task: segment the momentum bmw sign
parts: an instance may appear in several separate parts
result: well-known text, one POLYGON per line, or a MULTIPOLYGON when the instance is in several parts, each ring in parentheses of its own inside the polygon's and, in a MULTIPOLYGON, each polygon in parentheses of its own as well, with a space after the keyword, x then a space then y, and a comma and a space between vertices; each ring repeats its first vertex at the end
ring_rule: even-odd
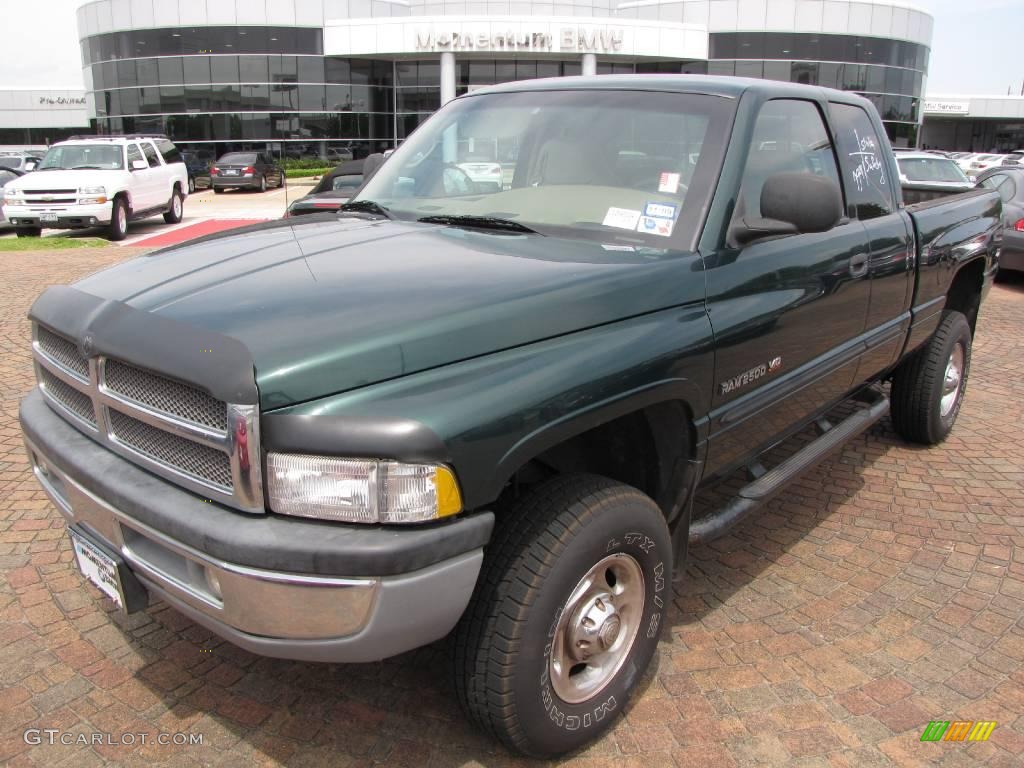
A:
POLYGON ((646 57, 661 59, 705 60, 708 55, 708 33, 706 28, 698 25, 631 19, 513 16, 411 16, 383 18, 330 20, 324 25, 324 55, 329 56, 422 55, 430 53, 495 53, 507 55, 536 55, 597 54, 605 56, 646 57))

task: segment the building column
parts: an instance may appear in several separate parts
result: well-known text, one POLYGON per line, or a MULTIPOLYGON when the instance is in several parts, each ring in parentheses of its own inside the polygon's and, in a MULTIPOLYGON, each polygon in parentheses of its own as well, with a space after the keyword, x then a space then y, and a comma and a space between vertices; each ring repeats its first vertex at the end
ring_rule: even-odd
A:
POLYGON ((442 106, 456 97, 456 73, 454 52, 447 51, 440 54, 440 98, 442 106))
POLYGON ((596 54, 592 53, 584 53, 582 56, 582 75, 586 76, 591 75, 596 75, 597 71, 596 62, 596 54))

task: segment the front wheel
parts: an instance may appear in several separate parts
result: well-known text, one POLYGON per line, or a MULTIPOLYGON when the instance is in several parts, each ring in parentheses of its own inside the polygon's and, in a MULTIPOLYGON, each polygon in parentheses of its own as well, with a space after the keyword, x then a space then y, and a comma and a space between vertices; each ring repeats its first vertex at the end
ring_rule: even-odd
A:
POLYGON ((188 193, 191 194, 195 193, 196 189, 196 182, 194 177, 189 177, 188 182, 188 193))
POLYGON ((970 368, 972 337, 970 325, 962 313, 948 310, 943 313, 938 327, 926 343, 900 364, 893 377, 891 415, 895 429, 905 440, 928 445, 938 444, 948 436, 960 410, 965 392, 970 368))
POLYGON ((599 476, 565 475, 541 486, 511 509, 495 533, 493 549, 487 554, 476 591, 453 637, 453 675, 462 708, 473 721, 512 748, 535 757, 551 757, 577 749, 604 733, 623 710, 654 654, 670 595, 672 555, 670 534, 658 506, 640 491, 599 476))
POLYGON ((119 241, 124 240, 127 234, 128 216, 128 207, 125 198, 121 197, 117 197, 114 201, 112 210, 111 219, 108 229, 108 239, 112 241, 119 241))
POLYGON ((266 176, 264 175, 260 177, 259 192, 263 193, 267 191, 267 183, 266 176))

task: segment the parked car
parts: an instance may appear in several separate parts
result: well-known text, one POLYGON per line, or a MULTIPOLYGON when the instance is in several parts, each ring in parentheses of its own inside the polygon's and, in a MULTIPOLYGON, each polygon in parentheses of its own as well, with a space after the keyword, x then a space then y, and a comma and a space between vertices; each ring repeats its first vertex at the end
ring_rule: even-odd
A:
POLYGON ((967 177, 954 161, 935 154, 924 152, 902 152, 895 155, 905 203, 916 203, 951 194, 967 191, 974 188, 974 184, 967 177))
POLYGON ((209 162, 196 153, 189 151, 182 151, 182 158, 188 172, 188 190, 190 194, 194 192, 198 189, 209 189, 212 185, 212 179, 209 162))
POLYGON ((965 171, 971 181, 975 181, 980 174, 988 169, 1001 166, 1005 164, 1008 165, 1016 164, 1016 160, 1007 155, 1001 154, 982 154, 970 158, 968 165, 965 171))
POLYGON ((352 149, 346 146, 332 146, 327 148, 326 153, 326 158, 329 162, 340 163, 353 160, 354 156, 352 149))
POLYGON ((39 386, 20 403, 27 454, 42 487, 66 518, 79 569, 122 610, 143 610, 148 590, 197 624, 252 653, 317 662, 370 662, 451 636, 451 686, 470 719, 514 750, 542 758, 577 750, 612 727, 639 687, 672 614, 672 574, 685 575, 688 545, 719 537, 828 454, 887 415, 903 439, 932 446, 950 435, 964 399, 975 324, 995 271, 1001 197, 988 189, 902 207, 895 159, 873 103, 850 92, 762 80, 700 76, 640 76, 522 81, 484 88, 456 98, 420 125, 336 216, 288 218, 202 238, 43 292, 29 311, 39 386), (511 188, 467 195, 454 163, 460 135, 481 136, 519 145, 511 188), (693 520, 696 488, 737 470, 748 478, 720 508, 693 520), (777 463, 767 459, 786 437, 815 426, 818 434, 777 463), (625 180, 614 165, 623 156, 637 174, 625 180))
POLYGON ((329 173, 324 175, 310 193, 292 202, 285 213, 285 217, 305 215, 327 211, 336 211, 351 198, 363 181, 364 160, 355 160, 342 163, 329 173))
MULTIPOLYGON (((0 165, 0 199, 2 199, 4 187, 10 182, 25 174, 23 171, 0 165)), ((4 215, 2 206, 0 206, 0 228, 7 228, 9 225, 4 215)))
POLYGON ((236 188, 257 189, 262 192, 271 187, 279 188, 285 185, 284 171, 267 152, 233 152, 223 155, 210 169, 214 192, 220 193, 227 189, 236 188))
POLYGON ((503 184, 503 171, 500 163, 470 158, 457 164, 457 168, 462 170, 473 184, 476 191, 487 193, 501 191, 503 184))
POLYGON ((19 153, 5 152, 0 155, 0 167, 5 167, 27 172, 35 169, 39 162, 42 156, 38 154, 29 153, 25 154, 19 153))
POLYGON ((1000 270, 1024 271, 1024 166, 995 168, 985 172, 978 179, 978 187, 997 190, 1003 203, 1002 216, 1003 232, 999 263, 1000 270))
POLYGON ((180 223, 188 187, 187 170, 175 145, 163 135, 135 135, 131 136, 77 137, 52 145, 35 170, 4 187, 4 212, 20 237, 38 237, 43 228, 75 229, 105 226, 109 240, 124 240, 129 221, 162 214, 166 223, 180 223))

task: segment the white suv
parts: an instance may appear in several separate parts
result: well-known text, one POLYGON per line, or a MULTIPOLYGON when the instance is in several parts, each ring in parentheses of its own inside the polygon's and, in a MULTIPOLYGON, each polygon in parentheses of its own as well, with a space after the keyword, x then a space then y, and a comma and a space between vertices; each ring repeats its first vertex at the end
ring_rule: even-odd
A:
POLYGON ((5 186, 3 212, 20 237, 39 236, 42 228, 68 229, 106 226, 110 240, 121 240, 126 236, 128 221, 163 214, 166 223, 181 222, 184 201, 188 188, 188 172, 175 145, 164 136, 120 136, 116 137, 76 137, 52 145, 34 171, 5 186))

